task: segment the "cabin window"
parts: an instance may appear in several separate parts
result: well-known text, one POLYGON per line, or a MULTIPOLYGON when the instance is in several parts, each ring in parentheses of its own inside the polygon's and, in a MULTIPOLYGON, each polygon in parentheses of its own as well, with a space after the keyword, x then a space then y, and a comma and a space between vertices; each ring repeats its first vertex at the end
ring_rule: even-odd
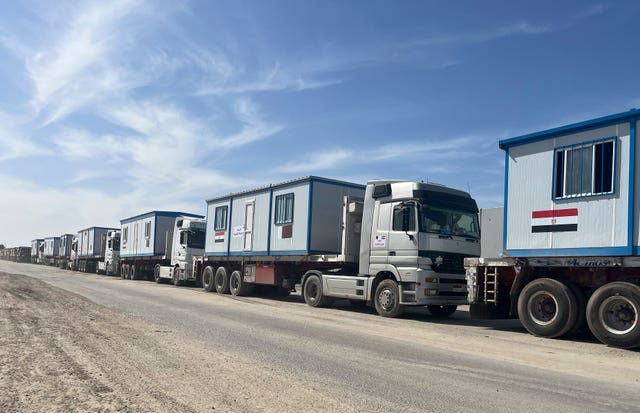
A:
POLYGON ((223 231, 227 229, 228 210, 228 206, 224 206, 216 207, 215 210, 214 231, 223 231))
POLYGON ((276 196, 275 203, 275 210, 274 223, 277 225, 289 224, 293 223, 294 203, 294 194, 292 193, 285 194, 276 196))
POLYGON ((149 221, 150 222, 145 222, 145 230, 144 228, 145 233, 146 247, 149 247, 150 245, 150 240, 151 226, 151 222, 149 221))
POLYGON ((610 194, 614 192, 615 144, 615 138, 608 138, 603 140, 587 142, 555 149, 554 170, 554 198, 559 199, 610 194))
POLYGON ((394 208, 393 212, 393 216, 392 227, 393 231, 416 231, 416 210, 415 205, 409 204, 400 204, 394 208), (406 226, 405 228, 402 221, 406 222, 406 226))

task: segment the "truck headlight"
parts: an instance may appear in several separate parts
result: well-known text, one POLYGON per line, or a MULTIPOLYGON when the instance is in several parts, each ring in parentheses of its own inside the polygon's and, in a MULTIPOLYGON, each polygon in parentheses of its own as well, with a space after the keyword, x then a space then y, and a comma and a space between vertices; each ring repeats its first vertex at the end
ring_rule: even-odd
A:
POLYGON ((436 289, 425 289, 424 291, 424 295, 427 296, 434 296, 438 295, 438 290, 436 289))

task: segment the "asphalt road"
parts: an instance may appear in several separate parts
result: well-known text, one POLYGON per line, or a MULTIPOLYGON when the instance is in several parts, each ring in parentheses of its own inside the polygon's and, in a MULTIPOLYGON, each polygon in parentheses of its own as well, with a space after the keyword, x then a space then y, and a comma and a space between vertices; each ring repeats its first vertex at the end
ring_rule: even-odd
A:
MULTIPOLYGON (((424 311, 417 310, 400 319, 383 319, 367 309, 357 309, 342 301, 327 309, 316 309, 306 306, 297 294, 282 300, 254 297, 234 297, 208 293, 196 288, 177 288, 173 286, 58 270, 54 268, 0 261, 0 271, 31 276, 84 297, 92 301, 204 343, 214 351, 221 349, 243 359, 265 365, 317 392, 328 395, 358 411, 431 411, 438 412, 487 411, 640 412, 640 352, 608 348, 587 337, 577 337, 576 341, 542 339, 528 335, 515 320, 475 322, 469 319, 464 308, 447 321, 436 320, 424 311)), ((175 352, 188 353, 190 348, 177 348, 175 352)))

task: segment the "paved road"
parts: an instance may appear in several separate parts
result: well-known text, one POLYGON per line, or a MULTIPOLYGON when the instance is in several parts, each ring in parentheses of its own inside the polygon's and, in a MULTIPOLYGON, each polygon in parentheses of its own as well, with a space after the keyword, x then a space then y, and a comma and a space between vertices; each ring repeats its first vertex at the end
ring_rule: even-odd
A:
MULTIPOLYGON (((420 310, 400 319, 383 319, 367 309, 355 309, 342 302, 329 309, 314 309, 305 305, 297 294, 283 300, 252 297, 233 297, 207 293, 201 290, 64 271, 52 268, 0 261, 0 271, 28 275, 87 298, 94 302, 159 325, 209 345, 212 352, 221 349, 247 360, 254 360, 319 392, 330 395, 358 410, 425 411, 448 412, 473 411, 603 411, 640 412, 640 353, 608 348, 584 336, 577 341, 546 340, 527 335, 517 321, 509 320, 479 323, 470 321, 465 311, 458 311, 451 320, 439 321, 420 310)), ((189 352, 187 348, 175 351, 189 352)))

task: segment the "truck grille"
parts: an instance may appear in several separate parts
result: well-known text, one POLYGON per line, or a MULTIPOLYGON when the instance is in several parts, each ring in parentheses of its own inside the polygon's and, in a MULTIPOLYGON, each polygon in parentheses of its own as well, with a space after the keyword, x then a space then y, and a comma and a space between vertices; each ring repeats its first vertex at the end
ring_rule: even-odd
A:
MULTIPOLYGON (((464 258, 474 257, 471 255, 450 253, 448 252, 421 250, 419 252, 419 256, 431 259, 432 263, 432 270, 437 273, 443 273, 458 274, 465 275, 464 258)), ((460 282, 458 279, 456 282, 460 282)))

